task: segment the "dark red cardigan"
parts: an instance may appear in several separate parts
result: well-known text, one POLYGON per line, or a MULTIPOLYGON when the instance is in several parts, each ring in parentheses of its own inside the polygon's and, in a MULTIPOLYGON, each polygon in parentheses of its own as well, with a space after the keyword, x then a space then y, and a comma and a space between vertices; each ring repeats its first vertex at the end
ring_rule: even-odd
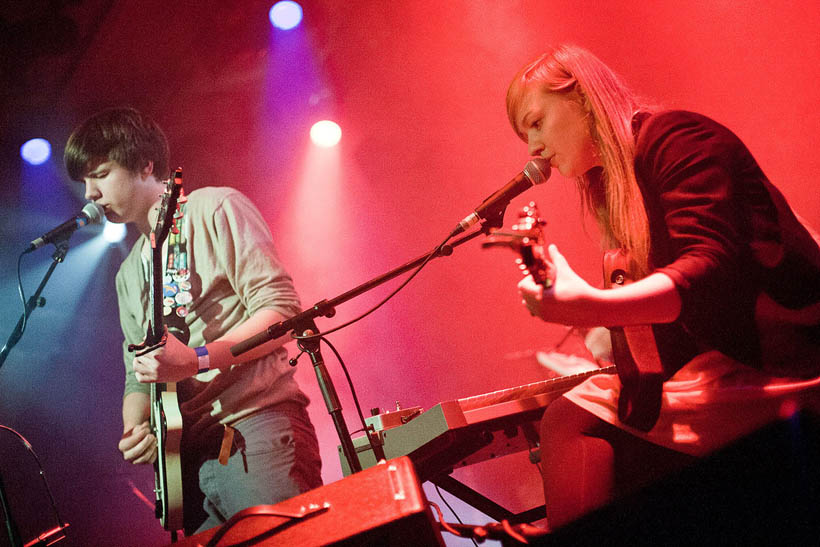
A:
MULTIPOLYGON (((674 324, 653 326, 667 378, 700 351, 716 349, 741 362, 757 367, 761 365, 761 349, 754 319, 754 307, 757 296, 762 290, 786 308, 796 309, 820 301, 820 248, 795 217, 782 194, 770 183, 747 148, 733 132, 705 116, 682 110, 636 115, 635 126, 637 137, 635 167, 650 223, 651 243, 650 259, 654 267, 672 278, 682 298, 682 313, 674 324)), ((802 329, 808 340, 817 347, 820 357, 820 329, 819 325, 802 329)), ((806 191, 818 192, 818 184, 808 182, 806 191)), ((802 371, 807 375, 818 371, 802 371)))

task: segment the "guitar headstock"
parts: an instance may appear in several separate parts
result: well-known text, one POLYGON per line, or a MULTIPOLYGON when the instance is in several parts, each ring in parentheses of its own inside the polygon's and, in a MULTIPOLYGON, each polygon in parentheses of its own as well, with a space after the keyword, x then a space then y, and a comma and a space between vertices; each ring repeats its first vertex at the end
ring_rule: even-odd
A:
POLYGON ((510 228, 510 232, 497 231, 488 236, 482 244, 482 248, 499 247, 506 247, 512 249, 520 255, 516 262, 523 275, 532 275, 536 282, 548 288, 552 285, 551 266, 543 259, 543 250, 544 244, 543 229, 547 222, 540 217, 537 206, 533 201, 519 211, 517 222, 510 228))
POLYGON ((176 225, 176 218, 179 207, 179 203, 185 201, 185 198, 182 186, 182 172, 181 168, 177 168, 172 175, 165 183, 166 187, 162 195, 161 203, 154 228, 151 233, 151 244, 153 248, 161 247, 167 236, 169 231, 177 232, 176 225))

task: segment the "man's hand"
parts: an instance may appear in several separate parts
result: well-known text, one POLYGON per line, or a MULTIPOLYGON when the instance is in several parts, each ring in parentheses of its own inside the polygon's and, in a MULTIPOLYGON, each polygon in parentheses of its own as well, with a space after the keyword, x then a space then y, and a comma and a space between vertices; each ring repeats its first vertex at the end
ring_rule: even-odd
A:
POLYGON ((148 422, 144 422, 124 433, 118 445, 124 459, 134 464, 152 463, 156 460, 157 454, 157 442, 156 438, 152 433, 148 422))
POLYGON ((136 378, 140 383, 163 382, 176 382, 195 375, 198 368, 197 357, 194 349, 188 347, 172 334, 167 332, 166 343, 150 352, 134 358, 133 365, 136 378))

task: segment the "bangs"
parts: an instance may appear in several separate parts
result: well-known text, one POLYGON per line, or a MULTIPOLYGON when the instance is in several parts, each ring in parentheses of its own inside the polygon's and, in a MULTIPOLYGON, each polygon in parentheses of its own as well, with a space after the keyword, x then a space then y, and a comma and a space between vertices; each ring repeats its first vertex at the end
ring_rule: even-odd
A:
POLYGON ((518 118, 525 94, 536 86, 541 86, 545 92, 569 93, 576 89, 577 81, 575 76, 555 57, 559 50, 554 50, 542 55, 537 59, 526 65, 515 75, 507 91, 506 104, 508 118, 515 132, 523 141, 527 142, 526 136, 518 126, 518 118))
POLYGON ((508 89, 506 99, 506 106, 508 118, 513 129, 520 139, 527 143, 527 137, 521 130, 518 124, 519 114, 524 97, 529 87, 528 83, 524 80, 524 75, 521 74, 516 76, 508 89))
POLYGON ((96 146, 86 138, 75 133, 71 135, 66 145, 64 156, 64 162, 69 176, 73 181, 81 182, 92 167, 92 163, 99 163, 108 160, 108 154, 109 150, 100 146, 96 146))

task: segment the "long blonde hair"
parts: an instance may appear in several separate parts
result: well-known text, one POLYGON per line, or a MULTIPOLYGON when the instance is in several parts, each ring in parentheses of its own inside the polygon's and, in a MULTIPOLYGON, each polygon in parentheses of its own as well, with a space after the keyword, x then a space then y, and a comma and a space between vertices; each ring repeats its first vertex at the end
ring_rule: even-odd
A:
POLYGON ((590 133, 596 144, 603 171, 600 181, 595 174, 584 174, 576 180, 584 205, 600 227, 605 247, 617 246, 628 251, 633 260, 637 275, 642 277, 649 272, 649 230, 647 217, 634 169, 635 143, 632 127, 633 116, 639 111, 647 110, 609 67, 591 53, 577 46, 565 45, 556 48, 523 67, 514 78, 507 92, 507 112, 513 127, 522 139, 526 141, 516 124, 525 92, 537 85, 547 91, 564 94, 576 99, 589 115, 590 133))

